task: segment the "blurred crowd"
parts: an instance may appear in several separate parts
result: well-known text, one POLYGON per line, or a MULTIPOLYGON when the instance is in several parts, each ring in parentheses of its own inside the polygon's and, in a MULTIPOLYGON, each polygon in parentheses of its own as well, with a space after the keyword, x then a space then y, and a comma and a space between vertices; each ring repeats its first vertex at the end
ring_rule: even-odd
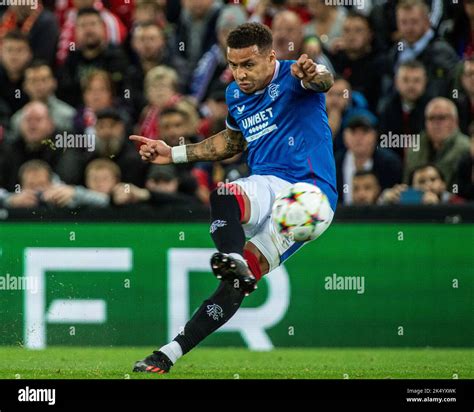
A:
POLYGON ((0 7, 0 206, 9 208, 56 207, 105 207, 137 203, 207 205, 210 192, 219 185, 249 175, 245 153, 220 162, 160 166, 144 163, 127 136, 133 133, 166 141, 170 146, 198 142, 225 128, 226 114, 225 89, 233 79, 226 62, 226 37, 233 28, 248 21, 262 22, 272 28, 277 59, 296 59, 304 52, 335 75, 335 83, 326 98, 328 116, 333 135, 340 203, 345 205, 396 204, 435 204, 474 202, 474 0, 447 2, 440 0, 245 0, 20 0, 0 7))

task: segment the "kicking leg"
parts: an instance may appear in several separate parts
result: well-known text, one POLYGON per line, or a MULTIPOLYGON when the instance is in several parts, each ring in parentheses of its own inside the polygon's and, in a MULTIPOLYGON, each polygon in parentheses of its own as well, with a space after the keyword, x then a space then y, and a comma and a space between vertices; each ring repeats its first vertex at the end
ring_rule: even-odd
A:
POLYGON ((250 201, 243 188, 235 184, 228 184, 218 188, 212 192, 210 197, 211 209, 211 223, 210 230, 211 236, 219 252, 215 253, 211 259, 211 267, 216 277, 229 283, 234 287, 239 289, 246 294, 251 293, 256 287, 256 278, 249 268, 249 266, 244 256, 244 249, 246 236, 242 225, 248 223, 251 214, 250 201))
POLYGON ((267 259, 259 249, 249 240, 245 245, 243 255, 247 262, 251 271, 254 275, 256 277, 257 281, 261 279, 261 277, 269 272, 269 264, 267 259))
POLYGON ((270 265, 267 259, 257 246, 252 242, 245 243, 246 234, 242 225, 258 230, 262 222, 267 218, 273 199, 262 185, 258 192, 259 198, 253 193, 253 204, 257 211, 252 219, 251 202, 247 194, 241 186, 231 184, 220 188, 211 194, 211 235, 219 253, 214 255, 210 265, 218 265, 213 270, 216 275, 227 281, 221 281, 217 289, 212 296, 205 300, 185 326, 183 332, 176 336, 173 341, 164 346, 143 360, 136 363, 133 371, 141 371, 159 373, 166 373, 178 359, 197 345, 204 339, 224 324, 236 313, 242 302, 246 292, 250 293, 259 279, 270 270, 270 265), (249 279, 254 283, 245 283, 249 279))
MULTIPOLYGON (((175 362, 230 319, 236 312, 241 305, 245 292, 231 282, 221 281, 216 291, 206 300, 202 304, 185 326, 183 331, 175 337, 172 341, 141 361, 137 361, 133 371, 140 372, 167 373, 175 362)), ((214 269, 216 276, 223 278, 226 272, 237 270, 244 272, 244 277, 250 275, 255 283, 255 277, 251 274, 245 261, 243 255, 247 254, 253 260, 257 259, 256 255, 248 250, 252 250, 251 246, 245 245, 245 234, 241 224, 248 222, 250 218, 250 202, 246 194, 235 185, 229 185, 211 193, 211 236, 219 252, 218 256, 213 255, 213 263, 218 264, 218 268, 214 269)))

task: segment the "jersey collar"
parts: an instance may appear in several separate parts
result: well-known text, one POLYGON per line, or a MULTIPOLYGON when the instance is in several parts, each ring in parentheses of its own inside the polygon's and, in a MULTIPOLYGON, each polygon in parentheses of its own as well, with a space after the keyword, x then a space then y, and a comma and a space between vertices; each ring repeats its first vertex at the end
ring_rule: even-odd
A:
MULTIPOLYGON (((275 71, 274 69, 274 74, 269 84, 270 84, 278 77, 280 66, 280 64, 279 60, 276 60, 275 71)), ((256 94, 260 94, 264 93, 268 85, 263 89, 259 90, 254 93, 256 94)))

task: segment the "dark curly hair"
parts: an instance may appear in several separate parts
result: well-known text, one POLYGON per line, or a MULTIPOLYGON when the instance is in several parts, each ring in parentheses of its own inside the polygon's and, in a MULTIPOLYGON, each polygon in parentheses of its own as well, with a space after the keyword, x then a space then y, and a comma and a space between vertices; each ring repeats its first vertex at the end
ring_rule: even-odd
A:
POLYGON ((262 24, 253 22, 254 23, 246 23, 239 26, 230 32, 227 39, 227 47, 235 49, 240 49, 256 45, 260 52, 270 50, 273 42, 272 32, 268 27, 262 24))

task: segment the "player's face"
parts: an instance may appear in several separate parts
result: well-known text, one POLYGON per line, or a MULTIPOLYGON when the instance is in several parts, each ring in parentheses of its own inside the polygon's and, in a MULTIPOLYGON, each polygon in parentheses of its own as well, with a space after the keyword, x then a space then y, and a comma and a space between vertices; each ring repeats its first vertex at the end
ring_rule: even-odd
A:
POLYGON ((266 87, 273 77, 276 59, 274 50, 266 52, 260 51, 256 45, 240 49, 227 48, 227 56, 229 65, 235 80, 240 88, 244 93, 251 94, 266 87))

